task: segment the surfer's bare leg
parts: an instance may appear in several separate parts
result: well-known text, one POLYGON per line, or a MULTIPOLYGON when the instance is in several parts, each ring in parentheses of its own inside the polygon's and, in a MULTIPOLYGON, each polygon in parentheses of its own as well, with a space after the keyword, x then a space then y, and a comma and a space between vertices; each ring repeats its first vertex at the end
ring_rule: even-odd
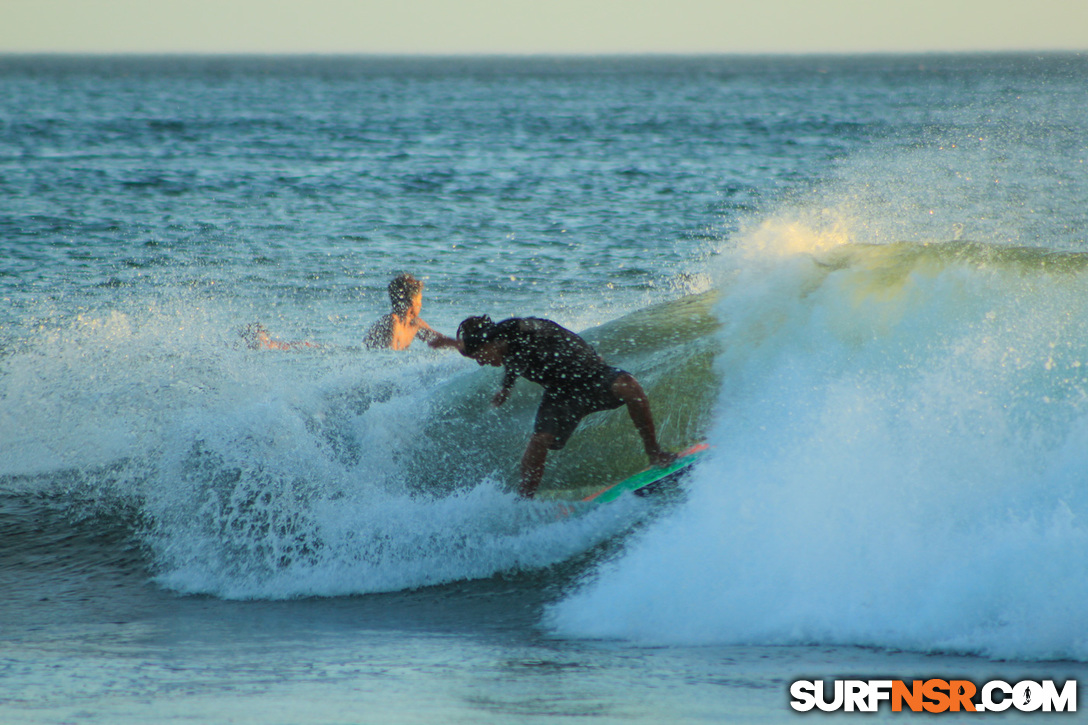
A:
POLYGON ((655 426, 650 409, 648 397, 638 381, 631 374, 625 373, 616 378, 611 389, 613 393, 626 404, 628 412, 642 440, 651 465, 658 466, 665 465, 675 460, 677 455, 662 450, 657 442, 655 426))
POLYGON ((547 454, 550 447, 555 439, 555 435, 551 433, 534 433, 529 442, 521 460, 521 479, 519 494, 526 498, 533 498, 542 480, 547 454))

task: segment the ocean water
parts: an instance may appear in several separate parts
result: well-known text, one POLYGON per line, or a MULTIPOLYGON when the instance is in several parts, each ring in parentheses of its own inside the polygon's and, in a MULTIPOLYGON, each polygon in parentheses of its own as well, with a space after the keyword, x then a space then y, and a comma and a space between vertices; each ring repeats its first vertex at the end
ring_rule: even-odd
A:
POLYGON ((1086 679, 1088 661, 1088 62, 1083 54, 962 56, 541 58, 0 58, 0 721, 18 723, 782 722, 794 719, 787 688, 794 678, 1086 679), (588 418, 565 451, 551 455, 540 501, 520 502, 511 491, 540 392, 525 381, 501 410, 487 405, 502 373, 418 343, 404 353, 364 351, 362 333, 387 307, 385 284, 403 270, 426 280, 423 318, 448 335, 470 314, 546 316, 580 332, 648 388, 662 441, 675 450, 703 438, 713 447, 675 499, 624 499, 580 518, 557 518, 554 503, 644 467, 637 436, 622 410, 588 418), (287 351, 247 349, 238 331, 257 321, 278 339, 312 344, 287 351))

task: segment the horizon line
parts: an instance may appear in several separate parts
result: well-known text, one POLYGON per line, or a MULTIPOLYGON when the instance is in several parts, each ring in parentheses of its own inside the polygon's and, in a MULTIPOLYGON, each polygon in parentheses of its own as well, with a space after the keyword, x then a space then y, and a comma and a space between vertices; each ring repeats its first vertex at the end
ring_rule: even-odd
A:
POLYGON ((559 51, 521 52, 486 51, 290 51, 228 50, 219 51, 191 50, 149 51, 139 50, 0 50, 0 57, 153 57, 266 58, 270 57, 325 58, 403 58, 426 59, 470 58, 487 59, 534 59, 643 58, 647 57, 672 58, 727 58, 781 56, 792 57, 919 56, 980 55, 1081 55, 1088 54, 1087 48, 1041 48, 892 50, 802 50, 798 51, 776 50, 750 51, 609 51, 581 52, 559 51))

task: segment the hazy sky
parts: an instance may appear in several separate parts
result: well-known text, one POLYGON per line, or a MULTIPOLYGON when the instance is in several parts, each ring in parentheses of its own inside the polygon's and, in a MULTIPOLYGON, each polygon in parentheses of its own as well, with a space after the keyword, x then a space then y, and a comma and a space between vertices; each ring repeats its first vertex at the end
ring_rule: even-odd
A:
POLYGON ((698 53, 1007 50, 1088 50, 1088 0, 0 0, 0 52, 98 52, 417 53, 698 53))

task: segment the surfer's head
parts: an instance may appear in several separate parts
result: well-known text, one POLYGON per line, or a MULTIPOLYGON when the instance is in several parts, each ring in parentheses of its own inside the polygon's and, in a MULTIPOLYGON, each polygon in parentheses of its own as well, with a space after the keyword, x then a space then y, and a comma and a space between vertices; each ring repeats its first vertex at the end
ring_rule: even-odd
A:
POLYGON ((498 328, 489 316, 484 315, 467 318, 460 325, 457 331, 457 339, 460 345, 460 350, 464 356, 477 360, 480 364, 501 365, 502 361, 501 354, 497 358, 494 354, 502 341, 496 333, 498 328))

